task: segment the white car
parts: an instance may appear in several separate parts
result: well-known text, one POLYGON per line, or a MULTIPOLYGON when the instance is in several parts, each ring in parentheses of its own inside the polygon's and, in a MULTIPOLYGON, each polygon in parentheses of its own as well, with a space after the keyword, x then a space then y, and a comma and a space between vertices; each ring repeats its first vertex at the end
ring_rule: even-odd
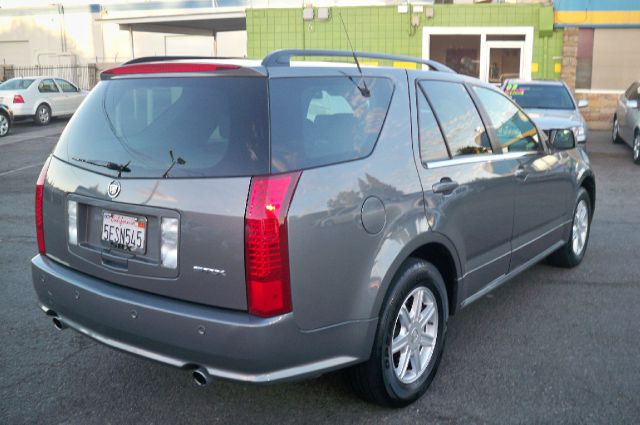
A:
POLYGON ((10 79, 0 85, 0 102, 10 106, 14 113, 15 119, 27 118, 33 118, 38 125, 48 125, 53 117, 73 114, 89 92, 80 89, 68 81, 61 78, 45 76, 36 77, 19 77, 10 79))

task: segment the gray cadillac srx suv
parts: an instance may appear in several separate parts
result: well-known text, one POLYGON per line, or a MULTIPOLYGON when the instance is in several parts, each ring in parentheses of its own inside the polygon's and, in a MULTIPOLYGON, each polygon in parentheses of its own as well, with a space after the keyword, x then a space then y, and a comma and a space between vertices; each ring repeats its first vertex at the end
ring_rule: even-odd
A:
POLYGON ((262 62, 197 58, 141 58, 107 71, 67 125, 37 181, 35 202, 38 255, 32 259, 32 278, 41 307, 59 329, 69 327, 111 347, 188 370, 199 385, 214 377, 261 383, 308 377, 346 366, 355 389, 366 399, 388 406, 403 406, 422 396, 432 380, 442 356, 449 316, 543 259, 563 267, 577 266, 585 255, 596 197, 594 176, 586 153, 577 147, 572 130, 541 132, 513 101, 496 88, 431 61, 369 53, 288 50, 271 53, 262 62), (290 62, 293 57, 353 57, 415 62, 425 70, 356 66, 332 62, 290 62))

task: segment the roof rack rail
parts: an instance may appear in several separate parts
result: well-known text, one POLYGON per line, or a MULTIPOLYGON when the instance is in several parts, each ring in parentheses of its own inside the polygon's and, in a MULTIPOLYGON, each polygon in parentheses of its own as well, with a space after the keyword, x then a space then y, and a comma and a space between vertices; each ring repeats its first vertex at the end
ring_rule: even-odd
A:
POLYGON ((243 59, 238 57, 225 57, 203 56, 146 56, 132 59, 122 64, 127 65, 142 63, 153 62, 161 62, 177 60, 200 60, 223 59, 243 59))
POLYGON ((377 53, 342 51, 338 50, 300 49, 286 49, 282 50, 277 50, 267 55, 262 61, 262 65, 266 67, 286 66, 290 66, 291 58, 294 57, 347 57, 351 58, 355 55, 359 58, 381 59, 415 63, 429 66, 432 70, 441 72, 456 73, 454 70, 439 62, 407 56, 383 54, 377 53))

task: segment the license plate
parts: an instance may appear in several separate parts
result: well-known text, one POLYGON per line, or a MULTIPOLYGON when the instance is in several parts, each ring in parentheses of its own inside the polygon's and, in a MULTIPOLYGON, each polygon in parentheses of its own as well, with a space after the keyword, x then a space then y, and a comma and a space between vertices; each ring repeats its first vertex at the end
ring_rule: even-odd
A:
POLYGON ((102 241, 114 248, 135 253, 145 253, 147 219, 143 217, 128 216, 105 211, 103 213, 102 233, 101 237, 102 241))

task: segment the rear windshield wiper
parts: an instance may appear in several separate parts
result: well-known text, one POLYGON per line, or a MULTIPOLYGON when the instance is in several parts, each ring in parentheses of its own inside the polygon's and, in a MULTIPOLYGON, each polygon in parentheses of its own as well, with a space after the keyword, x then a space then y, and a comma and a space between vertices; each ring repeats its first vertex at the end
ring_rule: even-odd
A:
POLYGON ((170 172, 176 164, 178 165, 182 165, 186 164, 186 161, 182 158, 180 157, 174 158, 174 155, 173 150, 169 150, 170 157, 172 162, 166 171, 163 173, 162 178, 168 178, 170 172))
POLYGON ((122 172, 131 172, 131 170, 128 166, 132 162, 130 161, 125 164, 120 164, 108 161, 98 160, 89 160, 81 158, 72 157, 73 160, 101 167, 107 168, 111 170, 118 171, 118 178, 122 177, 121 176, 122 172))

